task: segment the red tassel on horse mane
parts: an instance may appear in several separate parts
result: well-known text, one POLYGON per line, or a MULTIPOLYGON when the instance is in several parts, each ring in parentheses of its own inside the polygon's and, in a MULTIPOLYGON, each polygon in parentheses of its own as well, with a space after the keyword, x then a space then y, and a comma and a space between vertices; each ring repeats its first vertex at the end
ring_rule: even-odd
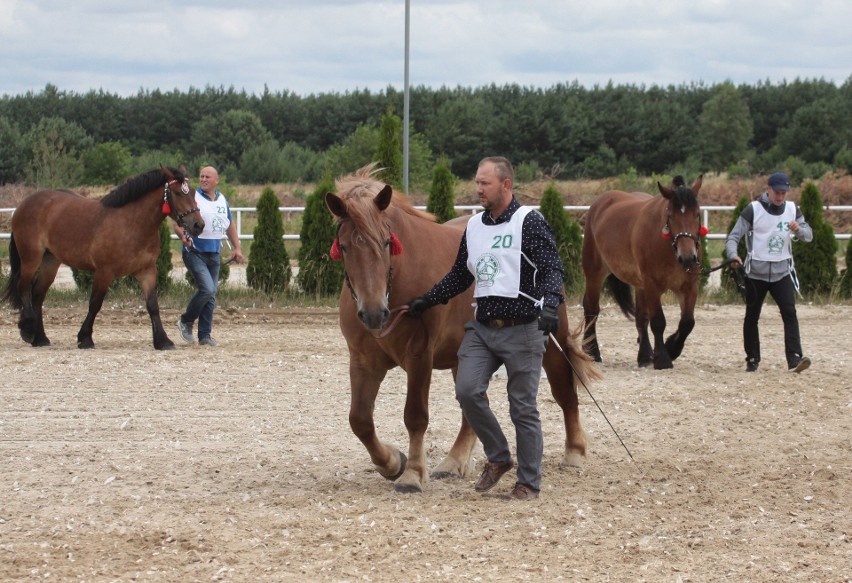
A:
POLYGON ((168 202, 164 201, 162 205, 162 211, 164 215, 169 215, 171 212, 170 206, 168 202))
POLYGON ((341 261, 341 254, 338 239, 335 239, 331 247, 329 255, 332 260, 337 261, 341 261))
POLYGON ((403 252, 403 247, 400 241, 397 236, 393 233, 391 233, 390 238, 390 253, 392 256, 401 255, 403 252))
POLYGON ((704 237, 709 233, 709 229, 705 226, 701 225, 699 233, 700 237, 704 237))

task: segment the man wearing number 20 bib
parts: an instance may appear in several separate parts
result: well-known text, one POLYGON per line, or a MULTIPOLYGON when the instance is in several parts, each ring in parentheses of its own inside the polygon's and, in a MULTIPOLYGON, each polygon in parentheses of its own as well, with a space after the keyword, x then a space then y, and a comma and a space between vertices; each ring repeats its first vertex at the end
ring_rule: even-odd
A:
POLYGON ((486 393, 491 376, 502 364, 506 368, 510 415, 516 431, 517 481, 508 497, 528 501, 538 498, 540 490, 543 441, 537 401, 542 361, 549 335, 558 329, 557 306, 563 302, 563 266, 549 225, 539 211, 520 205, 512 194, 514 175, 511 163, 503 157, 487 157, 480 162, 476 176, 477 195, 485 211, 470 220, 461 241, 455 262, 448 274, 427 293, 409 302, 409 314, 418 317, 428 308, 442 304, 474 285, 475 318, 465 324, 465 335, 458 353, 459 361, 455 392, 464 414, 483 446, 487 461, 474 489, 481 492, 489 490, 515 465, 508 442, 489 404, 486 393))

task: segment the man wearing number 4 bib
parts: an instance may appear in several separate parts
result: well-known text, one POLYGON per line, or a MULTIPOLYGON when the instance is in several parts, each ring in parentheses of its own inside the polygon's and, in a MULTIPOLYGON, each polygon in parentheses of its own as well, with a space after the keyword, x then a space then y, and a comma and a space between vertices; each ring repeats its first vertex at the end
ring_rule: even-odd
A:
POLYGON ((503 364, 506 368, 510 416, 516 430, 517 482, 508 497, 519 500, 537 499, 541 488, 541 469, 543 441, 537 401, 542 361, 549 335, 558 329, 557 306, 563 302, 563 266, 549 225, 539 211, 520 205, 512 194, 514 174, 510 161, 501 157, 488 157, 480 162, 475 179, 478 198, 485 211, 471 218, 461 239, 456 260, 448 274, 427 293, 409 302, 409 314, 417 318, 428 308, 442 304, 474 285, 475 318, 465 324, 465 335, 458 352, 459 359, 456 380, 456 397, 467 420, 482 443, 487 459, 484 470, 474 486, 480 492, 489 491, 514 464, 508 442, 489 404, 486 393, 491 376, 503 364))
POLYGON ((783 320, 785 351, 788 370, 798 373, 809 367, 812 361, 803 354, 796 311, 795 296, 799 288, 794 265, 791 245, 793 240, 808 242, 813 240, 813 232, 795 203, 784 200, 790 188, 790 181, 786 174, 777 171, 768 178, 768 190, 744 209, 734 227, 726 239, 725 250, 727 258, 733 262, 732 269, 742 265, 746 276, 746 311, 743 326, 744 345, 746 356, 746 372, 755 372, 761 360, 758 324, 763 303, 767 293, 771 294, 779 308, 783 320), (744 263, 737 254, 738 243, 744 235, 746 239, 747 256, 744 263))

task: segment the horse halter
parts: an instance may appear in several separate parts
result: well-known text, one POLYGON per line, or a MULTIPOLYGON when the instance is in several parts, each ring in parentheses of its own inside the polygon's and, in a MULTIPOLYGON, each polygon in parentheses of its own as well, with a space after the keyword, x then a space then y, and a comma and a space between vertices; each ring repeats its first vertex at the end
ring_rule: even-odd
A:
MULTIPOLYGON (((677 255, 677 246, 678 240, 682 237, 687 237, 693 240, 696 246, 696 250, 701 248, 701 238, 707 235, 709 231, 706 227, 701 224, 700 215, 699 218, 699 233, 697 235, 684 231, 679 232, 672 236, 671 221, 671 217, 672 213, 671 208, 672 204, 670 201, 667 207, 667 215, 666 222, 661 232, 661 236, 666 239, 672 239, 671 247, 677 255)), ((684 268, 688 273, 692 273, 690 266, 684 268)))
MULTIPOLYGON (((402 245, 398 238, 393 232, 392 227, 387 223, 389 235, 386 240, 391 256, 401 255, 403 251, 402 245)), ((338 224, 337 233, 329 253, 331 259, 337 261, 342 261, 343 259, 341 248, 339 241, 339 232, 342 224, 338 224)), ((354 290, 349 274, 345 267, 344 261, 344 279, 353 299, 357 304, 358 300, 357 295, 354 290)), ((389 299, 393 275, 393 267, 391 264, 388 269, 386 285, 386 299, 389 299)))
MULTIPOLYGON (((162 209, 164 214, 170 215, 172 214, 170 201, 172 193, 171 190, 171 186, 180 183, 180 190, 182 195, 189 195, 190 191, 190 187, 186 181, 180 182, 176 179, 172 179, 165 183, 164 187, 163 202, 162 209)), ((184 221, 185 217, 200 210, 199 207, 195 206, 182 213, 179 214, 175 219, 178 225, 185 228, 187 227, 184 221)))
POLYGON ((700 238, 706 236, 709 231, 705 226, 702 225, 699 217, 699 231, 698 235, 683 231, 672 236, 671 221, 671 203, 668 204, 667 211, 667 215, 666 222, 661 232, 661 236, 666 239, 672 239, 672 248, 676 250, 678 240, 682 237, 687 237, 695 241, 696 247, 700 247, 700 238))

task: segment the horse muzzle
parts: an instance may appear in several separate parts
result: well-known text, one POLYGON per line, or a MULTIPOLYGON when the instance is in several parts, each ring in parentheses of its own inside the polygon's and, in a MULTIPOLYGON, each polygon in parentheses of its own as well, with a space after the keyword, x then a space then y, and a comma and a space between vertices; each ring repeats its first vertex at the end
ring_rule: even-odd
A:
POLYGON ((700 244, 700 240, 689 233, 681 232, 674 236, 672 244, 678 262, 684 269, 689 270, 700 264, 697 251, 700 244), (681 239, 685 239, 683 243, 679 243, 681 239), (692 245, 688 244, 691 240, 692 245))
POLYGON ((197 221, 191 221, 185 222, 184 226, 191 236, 198 236, 203 232, 204 226, 204 220, 199 220, 197 221))
POLYGON ((193 207, 177 215, 176 220, 177 224, 183 228, 192 236, 197 236, 201 234, 204 228, 205 224, 198 207, 193 207))
POLYGON ((684 269, 689 270, 699 265, 698 256, 694 253, 685 256, 678 253, 677 255, 677 259, 679 263, 684 269))
POLYGON ((367 309, 359 308, 357 312, 357 316, 364 326, 369 330, 374 332, 379 331, 387 324, 390 318, 390 311, 386 306, 376 309, 367 309))

